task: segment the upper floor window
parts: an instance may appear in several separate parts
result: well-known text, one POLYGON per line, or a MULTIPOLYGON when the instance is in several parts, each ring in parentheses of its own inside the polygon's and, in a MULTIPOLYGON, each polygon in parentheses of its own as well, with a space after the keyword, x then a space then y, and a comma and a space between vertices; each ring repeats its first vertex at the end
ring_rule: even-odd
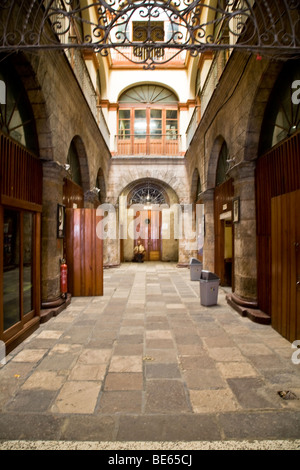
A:
POLYGON ((279 76, 271 94, 265 113, 261 132, 259 153, 262 154, 269 150, 276 145, 300 130, 300 106, 299 93, 299 89, 300 77, 299 62, 290 61, 285 64, 279 76))
POLYGON ((136 155, 174 155, 178 153, 178 143, 179 139, 178 130, 178 106, 176 96, 169 90, 163 87, 152 85, 142 85, 133 88, 125 92, 121 97, 119 101, 118 128, 118 153, 127 155, 131 154, 136 155))

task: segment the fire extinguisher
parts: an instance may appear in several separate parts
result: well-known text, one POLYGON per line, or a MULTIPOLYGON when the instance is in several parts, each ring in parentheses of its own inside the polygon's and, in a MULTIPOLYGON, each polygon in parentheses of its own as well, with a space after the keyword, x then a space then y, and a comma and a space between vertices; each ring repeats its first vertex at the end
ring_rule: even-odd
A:
POLYGON ((61 260, 60 271, 61 290, 62 296, 64 298, 66 298, 67 290, 67 267, 66 260, 64 259, 61 260))

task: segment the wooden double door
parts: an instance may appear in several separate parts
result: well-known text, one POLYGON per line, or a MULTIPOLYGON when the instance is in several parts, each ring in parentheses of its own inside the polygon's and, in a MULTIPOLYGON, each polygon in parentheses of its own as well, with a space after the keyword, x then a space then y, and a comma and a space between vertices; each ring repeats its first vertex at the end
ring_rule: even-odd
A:
POLYGON ((272 227, 271 238, 272 270, 272 326, 283 336, 292 342, 300 338, 300 219, 299 215, 300 199, 300 189, 277 197, 272 198, 272 210, 271 214, 272 227))
POLYGON ((134 244, 136 245, 139 239, 143 245, 145 249, 145 261, 157 261, 161 260, 161 211, 157 210, 145 210, 138 210, 135 215, 135 235, 136 239, 134 244))
POLYGON ((99 296, 103 295, 103 241, 97 234, 97 225, 101 219, 96 214, 96 209, 72 209, 68 208, 66 211, 66 241, 65 245, 66 259, 68 267, 68 291, 74 296, 99 296))

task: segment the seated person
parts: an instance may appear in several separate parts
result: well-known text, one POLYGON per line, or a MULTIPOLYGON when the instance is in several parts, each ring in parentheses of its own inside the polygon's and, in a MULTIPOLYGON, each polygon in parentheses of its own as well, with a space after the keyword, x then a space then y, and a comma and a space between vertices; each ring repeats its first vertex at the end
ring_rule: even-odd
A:
POLYGON ((138 240, 137 244, 134 248, 134 254, 133 261, 138 262, 142 262, 144 261, 145 251, 144 246, 142 245, 140 240, 138 240))

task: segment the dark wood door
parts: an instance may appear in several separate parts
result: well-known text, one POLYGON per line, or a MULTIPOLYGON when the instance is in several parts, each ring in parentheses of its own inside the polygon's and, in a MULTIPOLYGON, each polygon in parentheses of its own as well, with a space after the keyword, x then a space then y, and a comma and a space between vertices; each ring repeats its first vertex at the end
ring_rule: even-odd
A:
POLYGON ((68 291, 74 296, 99 296, 103 295, 103 240, 98 237, 96 231, 97 224, 102 219, 96 215, 96 209, 66 209, 66 257, 68 268, 68 291))
POLYGON ((215 188, 214 201, 214 215, 215 237, 215 272, 220 278, 221 285, 226 286, 232 286, 234 291, 233 259, 234 253, 233 240, 232 207, 232 202, 234 194, 233 182, 232 178, 215 188))
POLYGON ((135 241, 135 245, 139 238, 140 239, 146 251, 145 257, 145 261, 157 261, 161 260, 161 211, 157 210, 141 210, 136 212, 135 221, 136 221, 135 228, 137 238, 135 241))
POLYGON ((271 225, 272 227, 271 237, 272 273, 272 326, 283 336, 292 342, 300 337, 300 220, 299 216, 300 198, 300 190, 298 190, 272 199, 271 225))

